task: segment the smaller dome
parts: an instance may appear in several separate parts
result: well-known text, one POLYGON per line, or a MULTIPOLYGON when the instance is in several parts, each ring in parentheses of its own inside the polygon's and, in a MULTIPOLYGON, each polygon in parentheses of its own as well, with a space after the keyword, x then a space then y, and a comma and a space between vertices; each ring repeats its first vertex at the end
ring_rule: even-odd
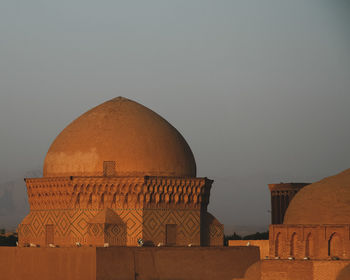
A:
POLYGON ((338 174, 330 177, 329 177, 305 187, 298 192, 292 200, 286 212, 284 219, 284 224, 350 224, 350 168, 338 174))
POLYGON ((349 280, 350 278, 350 264, 349 264, 343 268, 339 273, 336 279, 337 280, 349 280))

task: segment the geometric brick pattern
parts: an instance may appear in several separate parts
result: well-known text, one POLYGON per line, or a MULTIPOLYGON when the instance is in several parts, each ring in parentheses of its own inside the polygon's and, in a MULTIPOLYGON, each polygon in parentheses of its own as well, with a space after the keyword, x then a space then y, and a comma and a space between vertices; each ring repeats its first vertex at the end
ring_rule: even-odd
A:
MULTIPOLYGON (((51 177, 26 179, 27 190, 31 211, 19 226, 19 245, 22 246, 27 243, 45 245, 47 225, 54 225, 54 243, 63 246, 72 246, 76 243, 96 245, 97 239, 99 245, 107 242, 116 245, 137 246, 137 239, 142 238, 146 241, 151 241, 155 244, 166 242, 166 224, 176 224, 176 245, 183 245, 192 244, 201 245, 201 232, 206 226, 201 225, 201 215, 206 212, 209 199, 211 185, 213 181, 205 178, 144 176, 136 177, 112 177, 51 177), (93 224, 88 223, 103 210, 108 208, 112 209, 125 226, 122 230, 121 225, 93 224)), ((223 230, 214 227, 209 232, 213 238, 222 237, 223 230)))
MULTIPOLYGON (((25 218, 19 226, 18 231, 20 237, 19 240, 20 245, 31 243, 39 244, 44 247, 45 235, 45 226, 49 224, 54 224, 54 239, 56 244, 60 244, 62 246, 69 246, 73 245, 77 242, 84 244, 88 243, 89 237, 88 222, 100 212, 100 210, 79 209, 81 210, 53 210, 31 211, 29 215, 25 218)), ((127 228, 127 232, 126 241, 128 245, 135 246, 137 245, 137 239, 142 237, 142 211, 138 210, 123 210, 115 210, 115 211, 125 223, 127 228)))
MULTIPOLYGON (((83 244, 88 244, 90 239, 88 235, 101 236, 105 233, 104 238, 110 237, 117 234, 117 228, 109 228, 107 232, 103 224, 89 226, 89 221, 98 214, 101 210, 86 210, 53 210, 31 211, 29 215, 23 221, 18 228, 20 245, 31 243, 39 244, 44 247, 45 233, 45 226, 49 224, 54 224, 54 229, 55 243, 64 246, 74 245, 77 241, 83 244)), ((155 244, 161 243, 165 244, 165 232, 166 224, 178 224, 176 245, 188 245, 186 244, 200 245, 200 211, 196 210, 183 210, 167 209, 163 210, 155 209, 151 210, 145 209, 134 209, 130 210, 120 209, 113 209, 125 224, 126 230, 125 245, 136 246, 139 238, 146 240, 151 240, 155 244)))
POLYGON ((142 237, 142 215, 143 211, 140 209, 114 209, 114 210, 117 214, 122 219, 126 226, 126 230, 127 234, 126 239, 126 244, 129 246, 137 246, 137 240, 142 237))
POLYGON ((29 215, 23 220, 18 229, 20 238, 19 239, 20 245, 24 245, 26 243, 32 243, 44 245, 45 235, 46 235, 45 228, 46 225, 54 225, 54 242, 58 244, 75 244, 75 242, 79 242, 83 243, 86 242, 88 221, 97 214, 95 210, 76 210, 51 210, 31 211, 29 215))
POLYGON ((107 243, 111 246, 125 246, 127 245, 126 240, 126 230, 125 225, 119 224, 89 224, 88 229, 88 244, 93 244, 97 245, 102 246, 106 243, 107 243))
POLYGON ((222 246, 223 244, 224 226, 225 225, 219 224, 221 225, 215 224, 210 224, 209 227, 209 246, 222 246))
POLYGON ((161 243, 165 244, 166 240, 166 224, 177 224, 177 231, 176 244, 179 245, 188 245, 186 244, 200 245, 200 210, 181 210, 169 209, 161 210, 155 209, 157 210, 144 210, 143 234, 144 240, 152 240, 156 244, 161 243))

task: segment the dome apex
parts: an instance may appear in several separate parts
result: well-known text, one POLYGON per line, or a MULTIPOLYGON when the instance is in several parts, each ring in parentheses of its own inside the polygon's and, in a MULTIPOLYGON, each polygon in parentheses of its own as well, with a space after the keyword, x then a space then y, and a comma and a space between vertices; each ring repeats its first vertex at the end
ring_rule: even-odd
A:
POLYGON ((133 101, 129 99, 122 96, 118 96, 118 97, 113 98, 109 101, 133 101))
POLYGON ((308 185, 299 191, 292 200, 286 212, 284 219, 284 224, 349 224, 350 218, 350 168, 338 174, 325 178, 318 182, 308 185))
POLYGON ((123 97, 116 97, 88 111, 69 124, 56 138, 49 149, 44 162, 44 177, 71 176, 104 176, 108 175, 117 176, 142 176, 146 175, 157 176, 196 176, 196 164, 192 151, 183 137, 175 128, 155 112, 136 102, 123 97))

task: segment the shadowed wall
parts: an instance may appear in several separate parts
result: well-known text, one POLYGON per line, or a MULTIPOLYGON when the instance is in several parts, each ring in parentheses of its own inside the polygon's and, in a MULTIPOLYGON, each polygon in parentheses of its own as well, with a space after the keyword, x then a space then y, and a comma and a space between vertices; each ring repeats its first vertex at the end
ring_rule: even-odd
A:
POLYGON ((56 280, 91 280, 95 279, 102 280, 136 279, 140 280, 161 279, 167 279, 190 280, 194 279, 209 280, 216 279, 227 280, 244 277, 245 272, 251 265, 259 260, 259 252, 257 247, 212 248, 198 247, 173 247, 151 248, 123 247, 97 248, 24 248, 2 247, 0 251, 0 268, 2 280, 24 279, 29 280, 45 279, 56 280))

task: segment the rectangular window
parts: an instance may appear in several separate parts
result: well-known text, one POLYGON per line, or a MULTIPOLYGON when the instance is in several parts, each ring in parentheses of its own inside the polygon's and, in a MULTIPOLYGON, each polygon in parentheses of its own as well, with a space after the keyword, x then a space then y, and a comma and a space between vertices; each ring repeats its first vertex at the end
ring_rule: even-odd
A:
POLYGON ((46 225, 46 245, 53 244, 54 244, 54 225, 46 225))
POLYGON ((104 161, 103 164, 103 174, 105 177, 109 177, 117 175, 116 174, 116 165, 115 161, 104 161))
POLYGON ((171 246, 177 245, 176 244, 177 226, 176 224, 167 224, 166 227, 166 245, 171 246))

